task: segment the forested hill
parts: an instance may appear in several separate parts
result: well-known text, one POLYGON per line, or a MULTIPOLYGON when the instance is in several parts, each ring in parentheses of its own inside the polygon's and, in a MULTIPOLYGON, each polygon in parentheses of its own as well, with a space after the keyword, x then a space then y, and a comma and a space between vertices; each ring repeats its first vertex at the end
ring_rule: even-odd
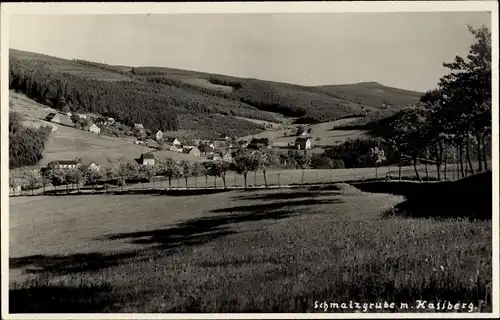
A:
POLYGON ((416 103, 420 94, 377 85, 381 88, 367 88, 359 85, 310 87, 289 84, 167 68, 114 66, 79 60, 70 60, 10 49, 10 88, 24 93, 31 98, 58 109, 67 104, 72 111, 91 112, 112 117, 125 124, 141 123, 150 130, 172 130, 185 129, 206 137, 225 135, 240 136, 252 134, 264 129, 259 125, 236 117, 240 117, 277 122, 281 116, 295 117, 301 123, 329 121, 352 116, 372 116, 388 109, 416 103))

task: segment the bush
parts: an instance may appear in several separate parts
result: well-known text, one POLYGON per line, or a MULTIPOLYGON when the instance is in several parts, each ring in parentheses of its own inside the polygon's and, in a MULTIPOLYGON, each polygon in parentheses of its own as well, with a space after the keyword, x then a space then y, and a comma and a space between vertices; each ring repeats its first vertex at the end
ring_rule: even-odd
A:
POLYGON ((343 160, 341 159, 334 159, 333 161, 332 159, 333 164, 332 168, 335 169, 345 169, 345 165, 343 160))
POLYGON ((322 156, 317 155, 313 155, 311 159, 311 167, 315 169, 329 169, 333 168, 333 160, 329 158, 322 156))

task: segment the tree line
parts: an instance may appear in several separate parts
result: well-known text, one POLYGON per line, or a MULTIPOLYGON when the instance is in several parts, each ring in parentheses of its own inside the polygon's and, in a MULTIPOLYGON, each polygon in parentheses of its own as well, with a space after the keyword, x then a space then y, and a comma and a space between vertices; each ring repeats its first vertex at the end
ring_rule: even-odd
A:
POLYGON ((485 26, 478 29, 468 26, 469 30, 475 37, 475 41, 470 47, 468 56, 464 58, 457 56, 452 63, 443 63, 443 66, 449 69, 450 73, 441 78, 436 89, 428 91, 421 97, 419 105, 414 108, 405 109, 384 121, 386 124, 380 132, 391 146, 400 162, 404 157, 409 158, 414 166, 417 178, 421 180, 416 167, 419 159, 432 160, 437 169, 439 180, 441 167, 446 167, 449 162, 457 163, 461 176, 465 177, 468 171, 472 173, 488 170, 488 158, 491 154, 491 32, 485 26), (474 153, 477 161, 477 167, 475 171, 472 160, 474 153))
POLYGON ((23 166, 29 166, 34 165, 42 159, 44 148, 51 131, 50 126, 44 126, 37 128, 22 126, 23 117, 19 114, 14 112, 10 112, 9 117, 9 168, 17 168, 23 166))
POLYGON ((210 176, 214 177, 214 184, 216 188, 216 178, 222 178, 224 187, 227 188, 226 177, 227 172, 234 171, 243 176, 245 181, 245 188, 248 188, 247 178, 249 173, 253 171, 255 176, 259 170, 263 173, 267 187, 267 169, 279 166, 279 156, 273 150, 261 150, 250 153, 241 151, 232 161, 208 161, 202 162, 176 161, 171 158, 167 158, 154 165, 139 165, 132 163, 123 163, 100 170, 94 170, 83 165, 77 168, 59 168, 47 167, 40 170, 24 170, 20 177, 10 177, 11 188, 20 185, 24 189, 32 190, 50 185, 56 187, 65 186, 68 191, 70 186, 75 184, 78 188, 82 184, 88 184, 94 186, 98 184, 115 185, 123 187, 129 182, 145 182, 154 181, 154 177, 160 176, 168 180, 168 188, 171 188, 172 180, 181 178, 185 179, 186 189, 188 185, 188 178, 195 177, 198 185, 198 177, 204 176, 206 184, 210 176))

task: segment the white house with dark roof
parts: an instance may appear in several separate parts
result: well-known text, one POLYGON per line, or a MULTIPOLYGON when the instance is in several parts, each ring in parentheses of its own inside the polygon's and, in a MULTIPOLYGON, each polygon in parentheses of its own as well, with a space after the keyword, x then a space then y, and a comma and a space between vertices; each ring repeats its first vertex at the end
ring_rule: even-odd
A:
POLYGON ((295 146, 298 150, 302 150, 311 149, 311 144, 312 146, 311 139, 308 137, 298 137, 295 141, 295 146))
POLYGON ((160 129, 156 134, 155 136, 157 141, 159 141, 163 139, 163 133, 160 129))
POLYGON ((144 153, 146 154, 142 154, 139 160, 139 163, 143 165, 154 165, 155 163, 155 158, 154 154, 150 153, 144 153))
POLYGON ((99 134, 100 134, 101 129, 95 124, 93 124, 89 126, 88 131, 92 133, 99 134))
POLYGON ((173 137, 167 137, 165 140, 165 141, 168 145, 175 146, 180 146, 181 144, 181 143, 177 138, 173 137))
POLYGON ((55 113, 49 113, 44 120, 47 121, 51 122, 60 123, 60 120, 59 115, 58 115, 55 113))

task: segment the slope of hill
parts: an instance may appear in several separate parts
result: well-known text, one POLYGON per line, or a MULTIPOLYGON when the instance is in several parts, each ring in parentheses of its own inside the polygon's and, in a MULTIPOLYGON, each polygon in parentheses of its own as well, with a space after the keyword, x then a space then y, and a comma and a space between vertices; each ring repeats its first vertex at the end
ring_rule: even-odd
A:
POLYGON ((22 94, 11 92, 10 95, 11 107, 11 111, 15 112, 22 116, 25 121, 24 125, 28 125, 34 127, 42 125, 52 125, 54 129, 50 134, 43 152, 43 158, 38 162, 36 166, 44 166, 51 161, 62 160, 71 160, 80 159, 85 162, 94 161, 104 167, 110 166, 116 163, 134 162, 143 153, 153 152, 158 160, 168 157, 178 160, 185 160, 193 162, 200 161, 200 157, 164 150, 157 150, 136 145, 131 141, 113 137, 98 135, 78 129, 72 127, 71 120, 65 115, 59 113, 60 123, 53 124, 42 120, 51 112, 57 112, 57 110, 51 108, 40 104, 28 98, 22 94))
POLYGON ((316 87, 321 91, 336 97, 362 104, 374 107, 385 108, 398 107, 414 104, 418 102, 423 93, 419 92, 411 91, 389 87, 380 84, 376 82, 365 82, 361 83, 342 85, 328 85, 316 87))
POLYGON ((187 130, 193 135, 208 138, 225 135, 240 137, 264 131, 263 125, 243 118, 279 123, 282 116, 297 118, 296 123, 318 123, 352 117, 380 117, 380 100, 403 104, 414 102, 412 94, 404 90, 363 84, 340 86, 311 87, 253 79, 247 79, 193 71, 158 67, 138 67, 116 66, 81 60, 69 60, 10 49, 10 88, 22 92, 38 102, 57 109, 66 104, 73 110, 97 113, 112 117, 125 124, 143 123, 146 128, 152 130, 187 130), (374 90, 385 91, 376 93, 373 99, 374 90))

